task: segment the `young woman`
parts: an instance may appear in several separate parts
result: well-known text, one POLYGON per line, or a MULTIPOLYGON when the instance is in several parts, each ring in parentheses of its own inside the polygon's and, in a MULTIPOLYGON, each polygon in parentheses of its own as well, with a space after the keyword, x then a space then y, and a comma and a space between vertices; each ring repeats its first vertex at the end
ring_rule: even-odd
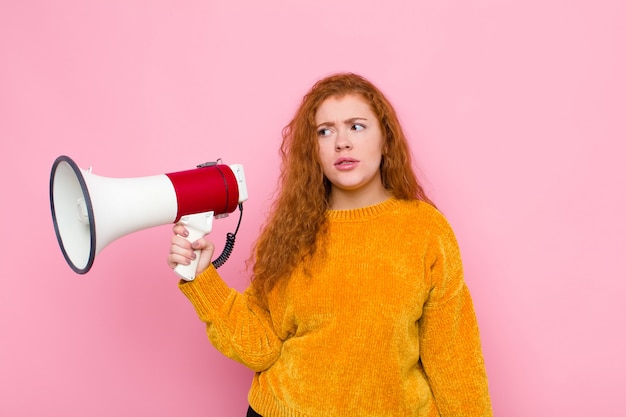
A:
POLYGON ((205 324, 210 341, 221 353, 256 371, 249 394, 249 416, 280 417, 403 416, 492 416, 491 407, 476 318, 468 289, 463 280, 462 262, 452 229, 425 194, 412 169, 409 147, 393 107, 380 91, 366 79, 354 74, 338 74, 318 81, 306 95, 293 120, 283 131, 280 189, 270 215, 255 246, 251 285, 242 294, 228 287, 210 263, 215 246, 203 238, 189 244, 184 226, 175 225, 168 262, 171 268, 190 262, 196 248, 201 250, 197 279, 179 284, 205 324))

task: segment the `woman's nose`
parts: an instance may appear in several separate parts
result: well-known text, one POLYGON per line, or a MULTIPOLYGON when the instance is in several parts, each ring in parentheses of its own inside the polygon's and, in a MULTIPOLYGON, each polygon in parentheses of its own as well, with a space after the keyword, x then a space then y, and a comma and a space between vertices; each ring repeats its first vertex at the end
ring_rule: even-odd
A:
POLYGON ((350 141, 348 138, 346 133, 340 132, 337 135, 336 140, 335 147, 337 151, 340 151, 346 149, 350 149, 352 146, 350 141))

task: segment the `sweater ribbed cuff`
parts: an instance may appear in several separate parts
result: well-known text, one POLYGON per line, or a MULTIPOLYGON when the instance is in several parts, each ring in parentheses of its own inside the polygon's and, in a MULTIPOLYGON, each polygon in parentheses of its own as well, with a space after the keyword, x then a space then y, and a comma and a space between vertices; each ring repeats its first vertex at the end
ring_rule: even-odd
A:
POLYGON ((229 288, 219 275, 214 267, 211 266, 201 273, 192 281, 187 282, 182 280, 179 284, 179 288, 182 292, 192 303, 200 319, 205 322, 216 315, 228 298, 233 290, 229 288))

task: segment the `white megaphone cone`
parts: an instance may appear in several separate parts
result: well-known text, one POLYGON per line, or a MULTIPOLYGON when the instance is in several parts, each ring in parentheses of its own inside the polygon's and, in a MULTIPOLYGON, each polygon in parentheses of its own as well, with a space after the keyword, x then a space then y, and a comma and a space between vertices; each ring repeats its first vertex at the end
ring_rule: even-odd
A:
MULTIPOLYGON (((84 274, 90 270, 97 254, 111 242, 129 233, 164 224, 183 222, 189 231, 188 240, 193 241, 211 231, 213 219, 232 212, 248 198, 243 166, 236 164, 228 166, 216 163, 204 164, 193 170, 136 178, 109 178, 95 175, 89 170, 81 170, 68 156, 59 156, 53 164, 50 181, 50 200, 53 222, 57 238, 65 259, 76 273, 84 274)), ((174 271, 184 280, 194 280, 198 258, 188 266, 179 265, 174 271)))

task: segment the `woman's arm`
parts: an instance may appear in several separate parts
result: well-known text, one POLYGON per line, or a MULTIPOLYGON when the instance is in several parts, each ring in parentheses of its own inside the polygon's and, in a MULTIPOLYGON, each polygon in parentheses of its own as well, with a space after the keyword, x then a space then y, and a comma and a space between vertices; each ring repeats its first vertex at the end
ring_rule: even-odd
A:
POLYGON ((262 306, 251 287, 242 294, 228 287, 220 277, 214 267, 211 266, 190 282, 181 281, 179 286, 182 291, 192 303, 201 321, 205 323, 207 334, 212 344, 224 355, 241 363, 253 370, 259 372, 269 368, 279 357, 282 346, 282 342, 275 333, 269 312, 262 306))
POLYGON ((237 361, 257 372, 265 370, 275 362, 279 355, 282 347, 282 342, 275 333, 269 312, 263 306, 251 287, 242 294, 228 287, 211 263, 214 247, 212 243, 203 238, 191 243, 186 239, 187 231, 183 225, 178 224, 173 227, 174 234, 172 238, 168 263, 171 268, 175 268, 178 264, 187 264, 195 257, 194 250, 200 250, 200 258, 197 269, 197 275, 193 281, 181 281, 178 286, 193 305, 201 321, 205 323, 207 334, 213 345, 224 355, 237 361))
POLYGON ((439 411, 441 416, 492 417, 492 411, 477 321, 469 291, 464 281, 461 259, 456 240, 448 226, 434 241, 430 258, 432 262, 431 271, 431 290, 429 298, 424 307, 423 314, 419 322, 420 346, 421 361, 428 378, 439 411))

